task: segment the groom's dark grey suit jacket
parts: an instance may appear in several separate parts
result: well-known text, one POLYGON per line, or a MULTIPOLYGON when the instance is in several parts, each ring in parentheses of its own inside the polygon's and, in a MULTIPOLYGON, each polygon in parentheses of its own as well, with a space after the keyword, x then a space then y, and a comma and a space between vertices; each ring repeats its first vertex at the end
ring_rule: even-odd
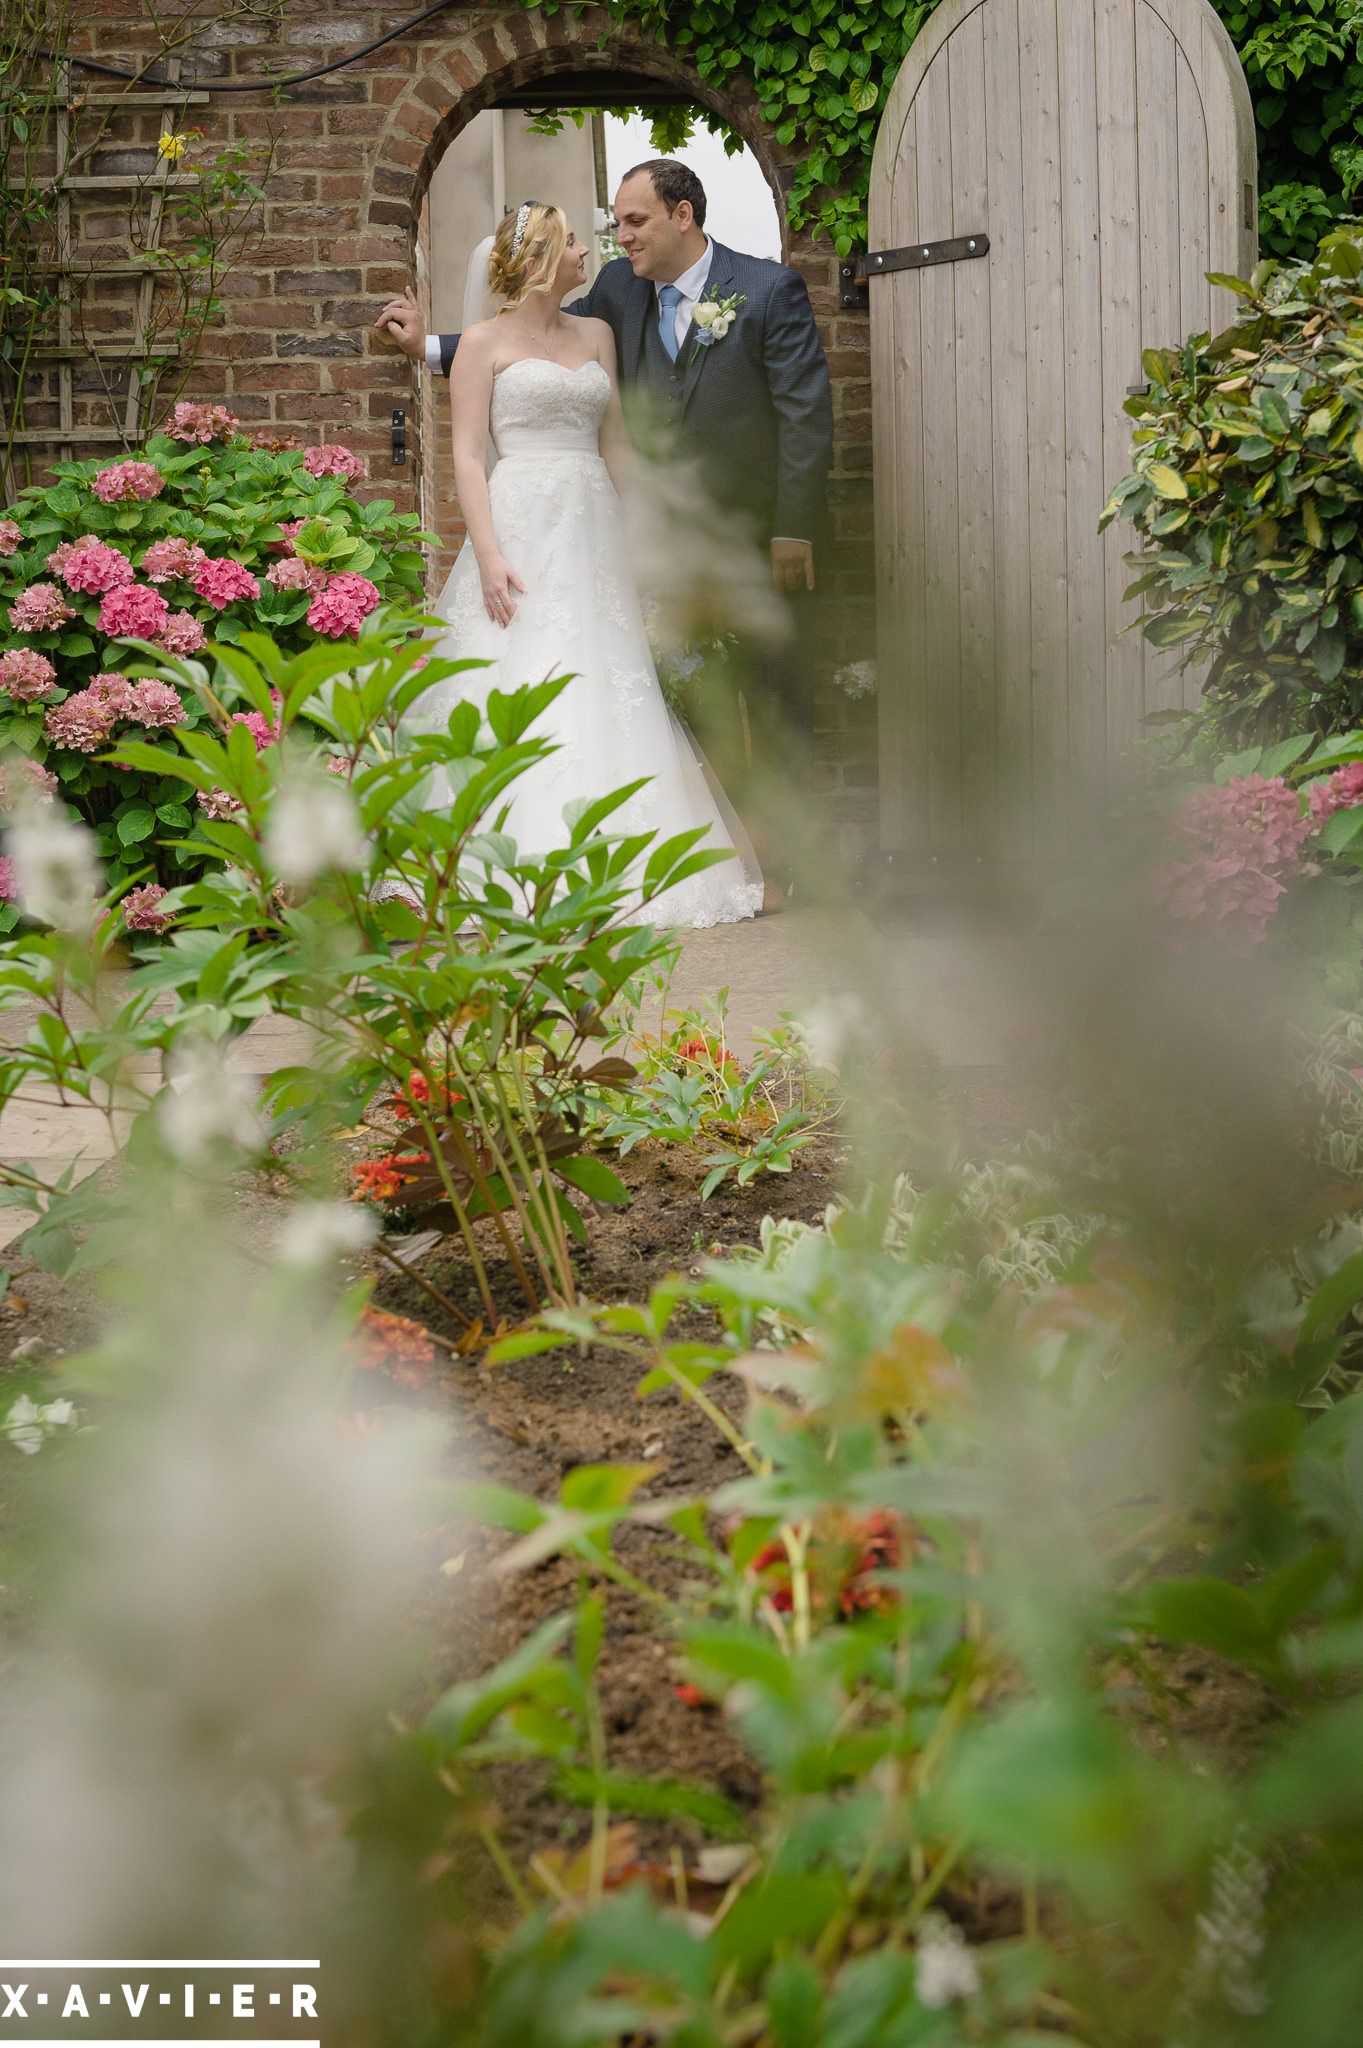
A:
MULTIPOLYGON (((778 536, 822 542, 826 523, 826 483, 832 455, 833 413, 827 364, 803 280, 791 269, 712 243, 712 258, 705 299, 742 298, 734 323, 724 339, 699 348, 690 328, 673 364, 660 343, 656 286, 635 276, 626 258, 605 265, 587 294, 566 310, 605 319, 614 331, 623 391, 649 393, 665 419, 675 420, 678 446, 699 461, 704 482, 717 503, 745 514, 762 543, 778 536)), ((459 337, 440 336, 442 370, 448 375, 459 337)))

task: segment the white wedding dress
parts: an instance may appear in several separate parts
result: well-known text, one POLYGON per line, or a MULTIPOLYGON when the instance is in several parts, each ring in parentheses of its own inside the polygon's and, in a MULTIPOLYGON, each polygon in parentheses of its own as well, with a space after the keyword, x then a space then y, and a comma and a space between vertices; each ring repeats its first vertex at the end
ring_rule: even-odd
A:
POLYGON ((762 907, 763 879, 745 834, 661 693, 638 596, 629 579, 620 503, 598 446, 612 393, 609 373, 595 361, 576 368, 524 357, 496 374, 489 423, 496 459, 489 480, 493 529, 502 554, 526 585, 509 628, 487 618, 473 547, 466 543, 435 607, 449 624, 433 650, 442 658, 487 660, 492 666, 446 679, 417 702, 410 719, 418 729, 439 730, 461 698, 483 704, 493 687, 506 691, 565 673, 573 678, 529 734, 553 738, 557 750, 513 784, 507 828, 522 854, 538 857, 567 842, 562 809, 572 800, 593 799, 645 776, 650 780, 606 821, 607 832, 653 831, 653 846, 688 827, 707 826, 710 844, 731 849, 731 856, 650 901, 644 914, 657 926, 700 927, 750 918, 762 907))

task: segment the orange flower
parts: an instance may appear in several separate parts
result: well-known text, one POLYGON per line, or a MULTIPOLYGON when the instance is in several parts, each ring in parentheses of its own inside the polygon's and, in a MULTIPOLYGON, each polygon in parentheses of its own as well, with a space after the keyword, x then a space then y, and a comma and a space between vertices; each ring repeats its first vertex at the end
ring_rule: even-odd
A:
POLYGON ((349 1347, 354 1361, 361 1369, 383 1371, 398 1384, 419 1390, 428 1382, 436 1354, 434 1343, 428 1331, 413 1319, 371 1306, 363 1310, 349 1347))
MULTIPOLYGON (((432 1098, 431 1083, 420 1070, 414 1068, 410 1071, 404 1092, 392 1098, 392 1106, 398 1118, 409 1119, 415 1117, 420 1109, 429 1108, 432 1098)), ((464 1102, 465 1097, 442 1084, 439 1092, 446 1106, 464 1102)))
POLYGON ((351 1169, 351 1200, 393 1201, 416 1176, 402 1169, 429 1165, 429 1155, 423 1152, 388 1154, 358 1162, 351 1169))

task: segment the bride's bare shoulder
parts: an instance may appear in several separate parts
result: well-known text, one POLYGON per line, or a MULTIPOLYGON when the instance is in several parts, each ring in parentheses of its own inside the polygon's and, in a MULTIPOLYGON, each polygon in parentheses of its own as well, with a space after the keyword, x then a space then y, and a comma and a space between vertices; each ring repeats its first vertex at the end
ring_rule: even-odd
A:
POLYGON ((596 316, 582 315, 580 319, 582 327, 586 329, 591 336, 596 349, 598 359, 612 364, 615 359, 615 346, 614 331, 609 322, 596 316))
POLYGON ((498 332, 498 322, 496 318, 488 318, 469 324, 464 330, 461 339, 461 346, 470 346, 482 351, 488 351, 493 345, 495 336, 498 332))

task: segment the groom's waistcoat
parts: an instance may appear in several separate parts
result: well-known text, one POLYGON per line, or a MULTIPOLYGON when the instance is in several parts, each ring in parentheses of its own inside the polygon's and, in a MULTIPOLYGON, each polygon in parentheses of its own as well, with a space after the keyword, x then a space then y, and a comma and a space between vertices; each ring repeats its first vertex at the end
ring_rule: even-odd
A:
POLYGON ((684 370, 688 350, 693 341, 690 328, 674 362, 668 355, 662 341, 658 320, 655 316, 646 323, 642 365, 644 379, 650 391, 666 404, 680 408, 684 389, 684 370))

